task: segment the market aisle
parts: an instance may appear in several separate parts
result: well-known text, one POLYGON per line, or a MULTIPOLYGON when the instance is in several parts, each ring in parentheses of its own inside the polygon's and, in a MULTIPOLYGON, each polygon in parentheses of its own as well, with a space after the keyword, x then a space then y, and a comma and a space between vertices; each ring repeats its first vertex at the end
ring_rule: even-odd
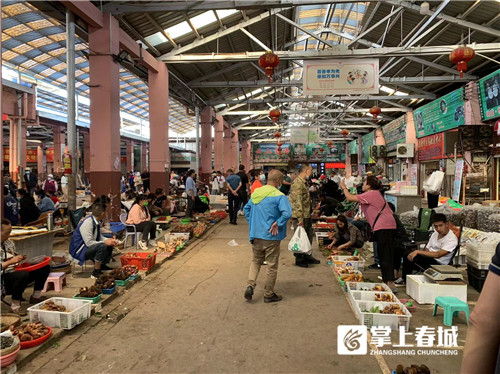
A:
POLYGON ((115 302, 118 313, 126 306, 131 311, 117 323, 104 320, 75 340, 75 334, 82 334, 78 330, 61 340, 59 347, 51 348, 23 369, 22 373, 164 373, 168 372, 189 373, 381 373, 374 356, 336 356, 336 322, 353 325, 357 323, 342 291, 322 257, 322 263, 306 270, 293 265, 293 257, 287 250, 287 242, 283 242, 277 286, 277 291, 284 296, 284 301, 274 304, 263 304, 262 279, 259 279, 253 303, 246 302, 243 297, 247 273, 251 257, 251 248, 247 238, 248 225, 240 218, 238 227, 223 223, 210 232, 203 242, 163 265, 162 269, 137 285, 115 302), (231 247, 226 243, 234 238, 240 246, 231 247))

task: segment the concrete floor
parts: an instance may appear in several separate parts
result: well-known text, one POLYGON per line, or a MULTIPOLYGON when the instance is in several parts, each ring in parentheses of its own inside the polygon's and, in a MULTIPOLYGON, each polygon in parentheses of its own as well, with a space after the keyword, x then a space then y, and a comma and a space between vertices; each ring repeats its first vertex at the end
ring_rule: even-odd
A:
MULTIPOLYGON (((321 255, 322 263, 305 269, 293 266, 293 256, 287 251, 287 241, 283 242, 276 291, 284 296, 283 302, 264 305, 262 283, 265 273, 261 273, 253 302, 247 303, 243 297, 248 268, 251 260, 251 248, 247 238, 248 226, 240 217, 238 226, 232 226, 224 222, 211 230, 205 238, 163 265, 161 269, 133 287, 103 309, 102 315, 110 314, 108 319, 97 316, 67 334, 32 361, 20 369, 21 373, 288 373, 388 373, 398 364, 426 363, 434 373, 459 373, 461 353, 457 356, 424 357, 410 356, 338 356, 337 351, 337 324, 358 324, 344 293, 321 255), (227 243, 234 238, 240 246, 231 248, 227 243)), ((426 307, 411 325, 413 331, 420 323, 440 325, 443 317, 432 319, 430 309, 426 307)), ((463 345, 466 330, 461 320, 459 346, 463 345)))

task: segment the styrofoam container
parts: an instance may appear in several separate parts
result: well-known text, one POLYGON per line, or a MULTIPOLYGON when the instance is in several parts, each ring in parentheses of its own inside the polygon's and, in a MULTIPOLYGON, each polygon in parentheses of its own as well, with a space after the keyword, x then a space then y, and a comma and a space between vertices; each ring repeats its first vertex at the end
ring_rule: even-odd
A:
POLYGON ((169 243, 171 239, 175 239, 180 238, 184 241, 188 241, 190 238, 190 233, 168 233, 164 236, 166 244, 167 243, 169 243))
POLYGON ((405 306, 399 302, 389 302, 367 301, 360 300, 362 301, 355 301, 354 306, 355 313, 358 318, 361 325, 365 325, 369 328, 373 326, 387 326, 391 328, 391 330, 399 330, 399 326, 403 326, 408 332, 410 324, 411 314, 405 306), (364 312, 375 306, 379 306, 380 310, 382 310, 387 306, 393 305, 398 304, 404 312, 404 315, 388 314, 364 312))
POLYGON ((352 290, 348 289, 348 294, 352 302, 359 301, 377 301, 375 298, 375 294, 379 294, 380 295, 384 294, 388 294, 392 296, 393 297, 393 301, 388 301, 386 302, 392 303, 396 303, 400 302, 397 298, 392 292, 374 291, 360 291, 352 290))
POLYGON ((324 232, 315 232, 316 241, 319 247, 320 245, 321 247, 323 239, 328 239, 328 233, 324 232))
POLYGON ((407 278, 406 293, 418 303, 421 304, 434 304, 436 297, 444 296, 455 297, 462 301, 467 302, 467 284, 464 282, 456 282, 459 283, 455 285, 445 284, 439 284, 431 280, 424 275, 408 275, 407 278))
POLYGON ((467 261, 467 265, 475 268, 481 270, 488 270, 490 265, 491 261, 488 263, 481 263, 470 258, 468 258, 467 261))
POLYGON ((384 291, 373 291, 375 292, 392 292, 391 290, 386 284, 382 283, 377 283, 357 282, 346 282, 347 289, 350 290, 371 291, 372 291, 375 286, 379 286, 383 287, 384 291))
POLYGON ((335 267, 340 266, 351 266, 356 270, 363 271, 364 269, 365 261, 361 259, 362 258, 358 256, 360 259, 359 261, 347 261, 347 259, 352 257, 354 256, 332 256, 332 261, 335 267))
POLYGON ((92 302, 87 300, 57 297, 53 297, 35 305, 27 309, 30 317, 30 322, 42 322, 43 324, 54 328, 71 329, 89 318, 91 313, 91 306, 92 302), (52 301, 58 305, 64 305, 69 312, 61 312, 41 310, 42 306, 48 301, 52 301))

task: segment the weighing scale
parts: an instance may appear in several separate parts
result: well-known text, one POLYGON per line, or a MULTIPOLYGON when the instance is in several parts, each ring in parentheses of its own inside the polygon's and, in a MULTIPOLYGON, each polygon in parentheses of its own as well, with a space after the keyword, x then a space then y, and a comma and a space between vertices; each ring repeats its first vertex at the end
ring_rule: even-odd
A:
POLYGON ((454 281, 463 280, 463 276, 460 270, 453 267, 449 265, 431 265, 431 267, 427 269, 423 274, 432 280, 437 282, 440 281, 447 281, 449 280, 454 281))

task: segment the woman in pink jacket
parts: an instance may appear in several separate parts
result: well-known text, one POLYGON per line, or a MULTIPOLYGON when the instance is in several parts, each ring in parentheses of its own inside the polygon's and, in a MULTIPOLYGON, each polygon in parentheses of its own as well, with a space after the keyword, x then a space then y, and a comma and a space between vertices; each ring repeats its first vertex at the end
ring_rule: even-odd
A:
POLYGON ((157 243, 155 239, 156 235, 156 224, 152 221, 147 207, 148 203, 148 200, 146 196, 141 194, 136 197, 136 199, 129 212, 128 217, 126 223, 132 225, 136 227, 137 232, 142 232, 142 238, 139 245, 142 250, 148 250, 148 243, 152 247, 157 247, 157 243), (149 235, 149 241, 147 240, 149 235))

